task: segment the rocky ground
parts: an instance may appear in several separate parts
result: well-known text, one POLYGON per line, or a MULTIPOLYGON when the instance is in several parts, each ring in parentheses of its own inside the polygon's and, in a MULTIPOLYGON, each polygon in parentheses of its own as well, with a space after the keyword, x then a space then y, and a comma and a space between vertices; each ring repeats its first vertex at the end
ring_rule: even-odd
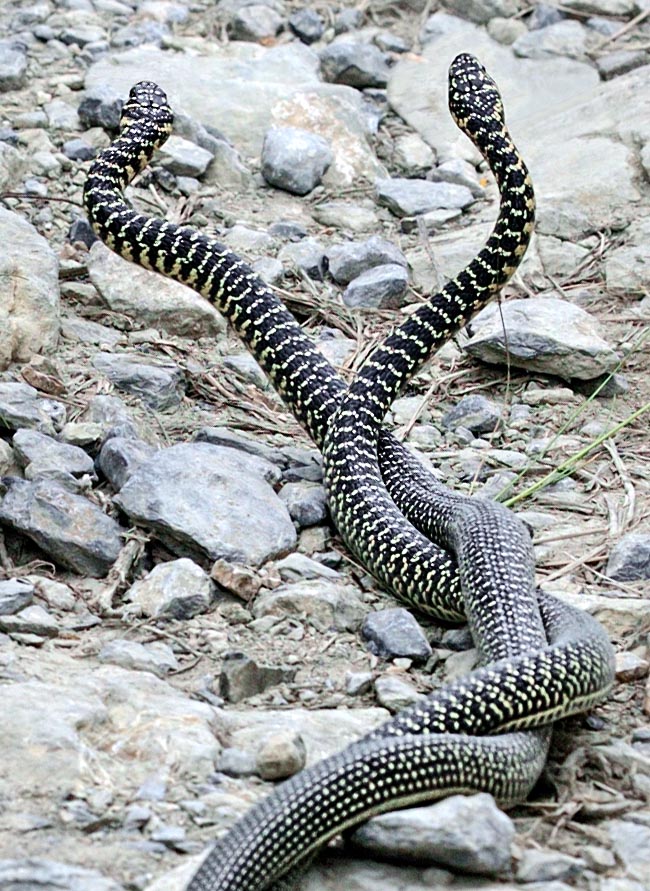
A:
POLYGON ((433 687, 472 669, 476 658, 467 633, 410 617, 351 560, 328 523, 318 454, 220 316, 195 294, 117 259, 92 237, 80 203, 88 163, 115 133, 121 101, 137 79, 157 80, 168 93, 176 114, 176 133, 128 195, 140 210, 216 233, 274 285, 345 376, 362 362, 372 342, 477 252, 495 217, 498 200, 491 176, 446 113, 446 68, 459 50, 477 54, 500 83, 513 133, 530 166, 539 199, 537 235, 501 309, 486 310, 457 341, 446 346, 394 405, 387 423, 456 489, 509 498, 534 530, 539 582, 601 618, 618 649, 618 680, 608 702, 591 714, 559 725, 548 770, 529 802, 504 816, 484 794, 378 819, 321 859, 304 879, 303 891, 421 891, 441 888, 636 891, 650 888, 650 727, 649 650, 650 505, 647 324, 650 317, 650 7, 647 0, 566 0, 558 7, 511 0, 368 2, 354 6, 230 0, 5 0, 0 13, 0 546, 0 886, 15 891, 177 891, 208 844, 274 782, 351 741, 433 687))

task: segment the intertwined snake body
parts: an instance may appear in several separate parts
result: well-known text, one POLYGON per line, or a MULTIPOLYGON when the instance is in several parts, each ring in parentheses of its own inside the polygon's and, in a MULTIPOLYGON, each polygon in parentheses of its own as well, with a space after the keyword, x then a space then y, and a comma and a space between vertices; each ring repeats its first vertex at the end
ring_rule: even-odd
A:
POLYGON ((486 665, 467 678, 441 689, 354 745, 294 777, 253 808, 216 845, 190 884, 191 891, 259 891, 269 888, 335 834, 373 814, 458 791, 488 790, 505 803, 525 797, 544 763, 549 731, 519 732, 589 706, 606 692, 612 677, 611 646, 596 621, 545 594, 534 594, 529 536, 501 507, 459 498, 438 485, 406 449, 379 428, 392 397, 437 343, 451 335, 505 283, 523 255, 532 229, 533 198, 525 168, 508 135, 497 88, 472 56, 456 58, 450 73, 450 102, 458 122, 486 155, 503 192, 500 215, 488 245, 458 277, 396 330, 373 357, 349 392, 288 311, 239 258, 222 245, 196 231, 137 214, 124 203, 121 192, 171 130, 171 114, 163 92, 152 83, 137 84, 124 108, 121 135, 93 164, 85 187, 85 203, 93 226, 108 245, 128 259, 189 284, 225 313, 324 453, 332 513, 343 536, 374 573, 401 598, 436 616, 456 620, 467 614, 486 665), (448 553, 432 544, 429 537, 456 551, 461 576, 448 553))

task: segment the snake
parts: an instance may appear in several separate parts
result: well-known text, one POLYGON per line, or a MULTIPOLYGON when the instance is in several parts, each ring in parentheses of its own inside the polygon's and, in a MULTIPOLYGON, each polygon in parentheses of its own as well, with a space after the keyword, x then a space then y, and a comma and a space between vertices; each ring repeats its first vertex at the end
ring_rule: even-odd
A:
POLYGON ((380 428, 384 402, 400 388, 435 345, 459 327, 498 291, 516 268, 530 237, 534 202, 526 169, 505 128, 502 103, 496 85, 473 57, 463 53, 450 69, 450 99, 455 119, 486 156, 503 194, 498 221, 486 247, 458 277, 423 307, 413 324, 423 328, 399 326, 367 365, 369 375, 349 391, 281 301, 238 256, 216 240, 196 230, 137 213, 125 203, 122 192, 171 132, 173 117, 164 92, 152 81, 136 84, 123 108, 119 135, 89 168, 83 199, 92 226, 106 244, 124 258, 192 286, 226 316, 323 453, 330 496, 342 536, 396 595, 429 615, 456 621, 468 616, 485 664, 472 675, 438 690, 354 744, 291 778, 249 811, 212 849, 189 885, 190 891, 258 891, 277 886, 331 837, 377 813, 460 791, 490 790, 502 804, 525 798, 544 763, 550 731, 523 732, 593 705, 611 686, 613 669, 611 645, 597 621, 541 591, 526 599, 530 628, 517 611, 512 635, 508 628, 508 609, 483 610, 483 595, 465 594, 481 566, 481 540, 505 548, 490 552, 490 566, 501 566, 500 554, 517 553, 516 566, 522 566, 518 587, 531 594, 530 543, 518 530, 516 548, 502 538, 509 530, 504 509, 478 504, 466 511, 467 523, 448 522, 459 495, 440 501, 441 488, 404 446, 380 428), (376 496, 391 502, 383 527, 381 512, 366 524, 350 497, 342 454, 349 443, 347 413, 354 404, 370 414, 373 430, 364 446, 371 456, 354 500, 372 478, 376 496), (386 395, 373 406, 373 388, 386 385, 386 395), (420 335, 429 328, 434 343, 426 345, 420 335), (497 542, 483 532, 494 527, 497 542))

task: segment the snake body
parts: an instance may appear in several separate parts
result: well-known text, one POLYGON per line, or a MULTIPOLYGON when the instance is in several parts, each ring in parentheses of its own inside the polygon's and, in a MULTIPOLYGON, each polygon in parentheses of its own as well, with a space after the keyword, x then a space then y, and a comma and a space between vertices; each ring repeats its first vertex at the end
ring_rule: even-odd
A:
POLYGON ((163 92, 152 83, 137 84, 124 108, 121 135, 93 164, 85 187, 85 201, 91 223, 106 243, 124 257, 188 284, 212 301, 228 318, 324 453, 331 501, 342 534, 399 597, 440 618, 461 619, 467 610, 486 665, 468 678, 441 689, 352 746, 289 780, 242 818, 214 848, 191 883, 190 891, 263 891, 335 834, 375 813, 458 791, 488 789, 503 803, 524 798, 545 760, 549 731, 519 732, 589 706, 604 694, 612 679, 611 647, 597 622, 545 594, 534 595, 529 539, 501 508, 478 502, 457 515, 458 497, 445 492, 403 446, 379 428, 387 403, 437 341, 463 324, 509 277, 525 249, 531 229, 532 197, 524 167, 506 132, 497 89, 472 57, 462 56, 451 70, 460 123, 487 154, 504 194, 499 218, 489 244, 465 272, 391 336, 350 393, 283 305, 234 253, 196 231, 137 214, 124 203, 121 191, 171 131, 171 114, 163 92), (497 600, 496 613, 486 602, 482 585, 484 546, 488 548, 489 590, 500 595, 501 586, 523 595, 497 600), (351 446, 350 417, 361 410, 364 435, 351 446), (450 554, 431 543, 429 536, 459 553, 460 575, 450 554))

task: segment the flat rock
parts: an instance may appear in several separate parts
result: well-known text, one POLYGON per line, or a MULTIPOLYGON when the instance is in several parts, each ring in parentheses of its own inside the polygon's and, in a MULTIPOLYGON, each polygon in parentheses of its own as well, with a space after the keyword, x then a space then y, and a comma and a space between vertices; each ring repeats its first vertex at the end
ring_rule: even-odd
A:
POLYGON ((10 615, 22 610, 31 604, 34 592, 34 585, 30 582, 19 579, 9 579, 4 581, 0 581, 0 616, 10 615))
POLYGON ((468 187, 444 182, 433 182, 398 177, 396 178, 378 179, 375 184, 378 203, 387 207, 396 215, 400 217, 419 215, 441 208, 466 208, 475 201, 474 197, 468 187))
POLYGON ((123 886, 119 883, 95 870, 41 858, 25 858, 21 859, 8 859, 0 860, 0 887, 14 891, 26 891, 39 888, 43 891, 53 891, 57 889, 64 891, 122 891, 123 886))
POLYGON ((432 654, 431 646, 413 615, 403 607, 395 607, 368 613, 362 628, 362 636, 368 642, 369 650, 385 658, 407 657, 417 663, 424 663, 432 654))
POLYGON ((0 206, 0 243, 4 246, 0 256, 0 280, 3 284, 0 290, 0 370, 7 368, 10 363, 28 361, 34 354, 55 349, 58 340, 60 327, 60 303, 58 273, 58 258, 47 242, 26 219, 0 206))
POLYGON ((369 308, 394 309, 402 305, 408 286, 408 273, 404 266, 396 264, 387 264, 374 267, 362 273, 349 283, 343 294, 343 301, 346 306, 354 308, 359 307, 369 308))
POLYGON ((469 430, 476 435, 493 432, 499 424, 501 417, 501 410, 495 402, 479 394, 463 397, 459 402, 443 415, 441 422, 443 426, 452 429, 462 427, 469 430))
POLYGON ((296 669, 279 666, 271 666, 258 664, 255 660, 240 652, 231 652, 225 654, 219 678, 219 693, 226 701, 237 703, 264 691, 268 688, 284 682, 290 682, 295 678, 296 669))
POLYGON ((277 474, 277 469, 261 459, 207 443, 179 444, 160 451, 136 470, 115 498, 116 503, 136 522, 152 530, 176 554, 212 561, 222 558, 239 563, 257 565, 290 551, 296 544, 296 532, 286 508, 266 480, 277 474))
POLYGON ((161 148, 159 158, 161 165, 177 176, 186 176, 199 177, 203 175, 213 158, 212 152, 180 136, 171 135, 161 148))
POLYGON ((611 838, 615 854, 624 867, 626 877, 646 882, 650 866, 650 827, 627 820, 612 820, 605 824, 611 838))
POLYGON ((98 457, 98 467, 111 484, 115 491, 119 491, 124 484, 143 463, 151 458, 156 451, 155 447, 138 439, 130 439, 118 436, 105 440, 98 457))
POLYGON ((159 564, 149 572, 145 578, 135 582, 126 593, 125 598, 135 606, 140 614, 157 618, 164 617, 180 619, 187 619, 208 609, 212 601, 213 593, 213 585, 207 573, 199 566, 187 557, 159 564))
POLYGON ((122 548, 121 528, 118 523, 83 496, 73 494, 56 483, 44 480, 33 482, 10 478, 6 494, 0 503, 0 522, 25 535, 56 561, 76 572, 94 577, 102 577, 107 574, 122 548))
POLYGON ((542 59, 551 56, 556 56, 584 60, 588 49, 590 32, 578 21, 571 19, 566 19, 540 29, 532 30, 520 36, 512 45, 514 55, 527 58, 542 59))
POLYGON ((158 328, 170 334, 191 337, 221 335, 225 330, 226 324, 222 316, 209 302, 186 286, 123 260, 100 242, 95 242, 87 256, 87 261, 89 276, 107 307, 115 312, 126 314, 144 324, 158 328))
POLYGON ((535 849, 528 849, 523 852, 517 868, 516 875, 517 880, 522 883, 535 882, 546 882, 554 880, 568 880, 576 878, 584 872, 586 865, 584 860, 555 851, 535 849))
POLYGON ((328 514, 326 493, 324 487, 317 484, 305 482, 291 482, 284 485, 278 495, 286 505, 290 515, 299 528, 323 522, 328 514))
POLYGON ((511 847, 515 834, 515 828, 511 819, 499 810, 491 795, 481 793, 476 795, 466 796, 455 795, 428 807, 417 807, 376 816, 352 833, 351 839, 354 845, 370 856, 379 853, 408 861, 436 863, 466 872, 492 876, 509 872, 511 863, 511 847))
POLYGON ((466 352, 487 362, 499 364, 506 362, 506 354, 514 366, 571 379, 589 380, 614 369, 620 358, 601 336, 597 321, 581 308, 558 298, 541 296, 523 300, 517 299, 502 304, 503 324, 498 306, 488 306, 471 323, 472 337, 463 345, 466 352), (507 331, 507 346, 503 327, 504 323, 507 331))
POLYGON ((4 631, 9 634, 30 635, 36 635, 40 637, 51 638, 59 635, 59 625, 54 617, 40 605, 33 604, 11 615, 0 615, 0 630, 4 631))
POLYGON ((94 463, 91 457, 82 449, 74 446, 59 442, 51 437, 34 430, 22 429, 15 433, 12 441, 15 453, 20 464, 24 469, 26 478, 31 479, 45 478, 63 472, 75 477, 81 477, 85 475, 94 476, 94 463))
POLYGON ((393 715, 425 697, 418 691, 413 684, 398 676, 390 674, 386 674, 377 678, 375 682, 375 694, 379 705, 388 709, 393 715))
POLYGON ((386 86, 389 71, 385 56, 376 45, 350 41, 332 43, 320 52, 321 71, 325 80, 332 83, 343 84, 357 88, 386 86))
POLYGON ((183 374, 180 368, 174 362, 146 361, 140 354, 118 353, 99 353, 92 358, 93 366, 108 377, 115 386, 140 398, 146 405, 155 410, 162 410, 172 408, 180 403, 184 395, 183 374))
POLYGON ((113 664, 129 669, 151 672, 159 677, 163 677, 171 671, 176 670, 179 666, 172 649, 168 645, 161 642, 142 644, 136 641, 125 639, 115 639, 104 644, 97 657, 100 662, 113 664))
POLYGON ((368 609, 363 602, 358 591, 355 587, 324 579, 313 579, 282 586, 271 591, 262 591, 256 599, 253 611, 256 617, 269 615, 290 616, 298 617, 303 616, 318 629, 323 631, 331 629, 354 631, 359 628, 368 609))
POLYGON ((339 284, 345 285, 363 273, 374 267, 390 264, 395 264, 407 267, 407 260, 401 250, 393 243, 378 236, 373 236, 365 241, 352 241, 332 246, 327 251, 328 266, 330 275, 339 284))
POLYGON ((645 216, 635 222, 628 231, 628 237, 625 244, 615 248, 607 254, 604 265, 607 289, 614 293, 626 296, 641 296, 647 293, 650 283, 650 260, 647 253, 647 244, 650 237, 650 216, 645 216))

